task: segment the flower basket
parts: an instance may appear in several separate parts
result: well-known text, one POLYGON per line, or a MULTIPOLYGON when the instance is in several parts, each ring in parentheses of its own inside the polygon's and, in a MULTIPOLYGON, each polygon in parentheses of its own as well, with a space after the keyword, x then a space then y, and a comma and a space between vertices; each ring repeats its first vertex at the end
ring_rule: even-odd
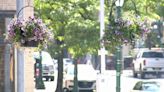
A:
POLYGON ((53 39, 53 36, 51 32, 50 32, 42 21, 41 19, 33 17, 29 17, 28 19, 15 19, 12 21, 10 23, 8 27, 8 32, 7 36, 8 40, 9 41, 13 43, 19 43, 22 45, 20 46, 29 47, 38 47, 39 44, 42 45, 46 44, 52 37, 53 39))

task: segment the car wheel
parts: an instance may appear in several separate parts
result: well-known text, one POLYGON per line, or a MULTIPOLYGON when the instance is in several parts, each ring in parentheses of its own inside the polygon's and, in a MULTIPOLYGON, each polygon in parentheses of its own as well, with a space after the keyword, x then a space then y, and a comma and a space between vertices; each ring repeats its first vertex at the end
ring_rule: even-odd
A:
POLYGON ((70 92, 68 88, 63 88, 63 92, 70 92))
POLYGON ((50 81, 54 81, 54 76, 53 78, 52 76, 50 81))
POLYGON ((46 81, 50 80, 48 79, 50 78, 46 77, 46 81))
POLYGON ((137 74, 135 70, 134 64, 132 64, 133 73, 133 77, 136 78, 137 78, 137 74))
POLYGON ((141 72, 140 77, 141 75, 141 79, 145 79, 145 73, 141 72))
POLYGON ((138 76, 136 75, 138 75, 133 69, 133 77, 137 78, 138 76))
POLYGON ((142 70, 142 65, 140 63, 140 77, 141 79, 145 79, 145 74, 142 70))
POLYGON ((133 65, 133 77, 137 78, 137 74, 138 75, 135 70, 133 65))

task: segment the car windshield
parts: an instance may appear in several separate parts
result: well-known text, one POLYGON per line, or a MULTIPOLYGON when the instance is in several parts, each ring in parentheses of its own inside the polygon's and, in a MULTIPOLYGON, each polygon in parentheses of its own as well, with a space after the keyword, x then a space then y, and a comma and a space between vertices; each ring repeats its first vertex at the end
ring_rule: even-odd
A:
POLYGON ((159 91, 160 87, 158 84, 150 83, 146 83, 142 85, 143 92, 144 91, 157 92, 159 91))
POLYGON ((135 85, 134 90, 139 90, 149 92, 159 92, 160 90, 160 84, 156 82, 139 82, 135 85))
POLYGON ((144 52, 142 56, 142 57, 147 58, 164 58, 164 56, 162 52, 144 52))

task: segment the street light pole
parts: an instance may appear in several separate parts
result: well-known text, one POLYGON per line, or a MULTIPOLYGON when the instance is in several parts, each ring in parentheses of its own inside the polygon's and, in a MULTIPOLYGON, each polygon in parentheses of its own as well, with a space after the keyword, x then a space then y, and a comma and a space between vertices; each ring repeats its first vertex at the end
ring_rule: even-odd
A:
POLYGON ((121 87, 120 89, 121 79, 120 81, 121 75, 121 46, 118 46, 117 49, 117 56, 116 69, 116 92, 120 92, 120 91, 121 87))
POLYGON ((104 20, 104 0, 100 0, 100 14, 99 18, 100 22, 100 51, 99 49, 98 53, 100 56, 100 74, 98 74, 96 82, 96 92, 108 92, 109 91, 108 86, 108 82, 109 84, 108 79, 105 75, 105 70, 106 72, 105 65, 106 67, 105 62, 105 56, 107 53, 106 49, 105 51, 104 40, 103 39, 105 31, 104 33, 105 26, 104 28, 105 25, 104 20))
MULTIPOLYGON (((120 92, 120 88, 121 90, 120 86, 121 82, 120 77, 121 79, 121 46, 118 46, 117 49, 117 56, 116 69, 116 92, 120 92)), ((123 6, 124 0, 118 0, 115 2, 117 11, 116 10, 117 16, 116 14, 117 20, 121 18, 121 7, 123 6)), ((119 26, 119 25, 118 24, 118 26, 119 26)))
POLYGON ((101 39, 100 44, 100 49, 99 53, 101 57, 101 69, 100 70, 101 74, 104 73, 105 69, 105 49, 103 39, 105 26, 104 28, 104 0, 100 0, 100 41, 101 39))
MULTIPOLYGON (((121 80, 120 81, 121 75, 121 46, 118 46, 117 49, 117 56, 116 69, 116 92, 120 92, 120 88, 121 90, 120 86, 121 80)), ((117 6, 117 19, 119 19, 121 15, 120 11, 121 13, 121 7, 119 6, 117 6)))

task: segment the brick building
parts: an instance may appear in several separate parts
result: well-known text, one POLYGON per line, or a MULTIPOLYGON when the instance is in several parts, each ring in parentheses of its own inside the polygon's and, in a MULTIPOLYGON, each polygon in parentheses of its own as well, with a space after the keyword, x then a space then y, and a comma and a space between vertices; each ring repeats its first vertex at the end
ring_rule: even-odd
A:
POLYGON ((14 74, 12 73, 13 74, 9 74, 13 71, 10 72, 10 65, 9 58, 11 57, 10 52, 10 48, 8 48, 8 47, 4 40, 5 38, 4 33, 6 33, 7 25, 10 19, 13 18, 16 11, 16 3, 12 3, 17 1, 15 0, 0 0, 0 92, 5 92, 5 86, 11 86, 7 88, 11 89, 9 90, 13 89, 13 80, 10 80, 10 77, 12 77, 13 79, 14 74), (9 76, 7 76, 8 74, 9 76))
POLYGON ((8 44, 5 40, 5 35, 3 34, 7 33, 7 27, 10 21, 18 14, 15 13, 20 11, 19 10, 23 11, 22 14, 20 13, 21 16, 23 16, 23 18, 26 18, 33 14, 33 7, 22 8, 30 4, 30 6, 34 5, 33 4, 33 0, 0 0, 0 92, 33 92, 34 87, 33 72, 33 67, 34 61, 31 56, 33 49, 29 48, 22 48, 24 47, 19 48, 15 48, 12 44, 8 44), (22 54, 21 61, 24 61, 22 66, 19 60, 18 58, 21 56, 17 56, 17 53, 21 53, 22 54), (17 51, 17 52, 15 55, 15 51, 17 51), (23 2, 23 4, 21 3, 19 2, 23 2), (20 9, 23 8, 22 10, 20 9), (18 50, 15 50, 16 49, 18 50), (32 62, 29 62, 30 61, 32 62))

